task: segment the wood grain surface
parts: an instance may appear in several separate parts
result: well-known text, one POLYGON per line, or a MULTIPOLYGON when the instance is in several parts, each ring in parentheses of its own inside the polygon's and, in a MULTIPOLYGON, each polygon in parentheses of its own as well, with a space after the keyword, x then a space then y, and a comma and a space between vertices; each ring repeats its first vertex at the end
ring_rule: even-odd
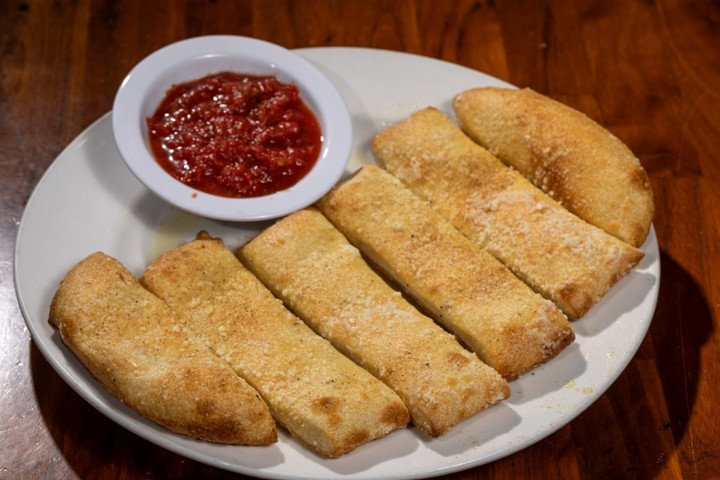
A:
POLYGON ((662 277, 657 309, 648 334, 632 362, 608 391, 576 420, 535 445, 493 463, 446 477, 454 479, 575 478, 716 478, 720 471, 720 416, 716 411, 720 386, 720 96, 720 3, 715 0, 543 0, 421 1, 399 0, 276 1, 0 0, 0 386, 0 479, 32 479, 241 478, 233 474, 192 461, 153 445, 116 425, 80 398, 50 367, 30 338, 16 300, 13 279, 14 240, 25 203, 48 166, 72 139, 108 110, 122 78, 144 56, 173 41, 204 34, 240 34, 265 39, 290 48, 321 46, 359 46, 409 52, 454 62, 492 75, 519 86, 527 86, 582 110, 612 131, 636 153, 650 174, 658 208, 654 222, 661 251, 662 277))

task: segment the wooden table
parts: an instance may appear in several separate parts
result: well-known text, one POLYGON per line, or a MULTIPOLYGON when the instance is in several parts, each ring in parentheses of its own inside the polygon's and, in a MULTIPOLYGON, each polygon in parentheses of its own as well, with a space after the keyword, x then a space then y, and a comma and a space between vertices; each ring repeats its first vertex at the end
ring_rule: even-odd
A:
POLYGON ((0 478, 238 478, 233 474, 191 461, 147 442, 113 423, 75 394, 47 363, 30 337, 17 304, 13 282, 13 256, 16 231, 27 200, 48 166, 71 140, 110 108, 118 85, 135 63, 151 52, 178 39, 205 34, 239 34, 265 39, 290 48, 322 46, 358 46, 410 52, 457 63, 541 92, 584 110, 627 143, 650 173, 658 207, 654 223, 661 251, 662 277, 657 308, 649 332, 632 362, 606 393, 574 421, 533 446, 487 465, 449 476, 455 479, 490 478, 708 478, 720 473, 720 420, 715 410, 720 382, 720 335, 716 332, 720 311, 720 85, 720 3, 711 0, 603 1, 377 1, 147 1, 143 2, 3 0, 0 4, 0 209, 0 478))

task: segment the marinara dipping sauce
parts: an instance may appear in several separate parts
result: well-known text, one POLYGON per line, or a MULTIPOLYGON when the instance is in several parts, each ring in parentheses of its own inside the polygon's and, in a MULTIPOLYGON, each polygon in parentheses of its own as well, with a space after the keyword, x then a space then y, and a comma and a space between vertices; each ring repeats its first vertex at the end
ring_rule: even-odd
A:
POLYGON ((169 90, 153 116, 147 119, 150 144, 155 157, 161 166, 176 179, 203 192, 226 197, 255 197, 267 195, 290 187, 306 175, 317 161, 322 141, 320 126, 313 113, 302 100, 296 85, 282 83, 273 76, 259 76, 228 72, 220 72, 192 81, 174 86, 169 90))

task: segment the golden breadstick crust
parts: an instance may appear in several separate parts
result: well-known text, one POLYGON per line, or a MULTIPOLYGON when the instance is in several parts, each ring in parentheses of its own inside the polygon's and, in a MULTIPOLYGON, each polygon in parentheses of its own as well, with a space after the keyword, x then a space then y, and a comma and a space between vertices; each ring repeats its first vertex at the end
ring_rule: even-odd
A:
POLYGON ((102 253, 95 253, 80 262, 63 279, 51 304, 49 320, 56 328, 64 342, 94 377, 112 394, 145 417, 175 432, 211 442, 260 445, 274 443, 277 439, 275 424, 268 408, 257 392, 242 379, 224 362, 180 327, 167 305, 142 287, 127 269, 114 259, 102 253))
POLYGON ((647 237, 654 214, 654 199, 648 176, 639 161, 621 141, 604 128, 580 112, 529 89, 514 90, 488 87, 465 91, 455 97, 453 104, 461 128, 473 139, 523 175, 579 217, 638 248, 647 237))
POLYGON ((464 134, 446 115, 433 108, 426 108, 382 132, 372 142, 375 159, 418 195, 426 200, 455 227, 498 259, 536 291, 554 302, 571 319, 580 318, 622 277, 644 256, 642 251, 581 220, 541 191, 515 170, 507 167, 499 160, 464 134))
POLYGON ((163 255, 148 268, 141 281, 174 309, 186 328, 193 331, 219 356, 227 362, 260 393, 270 407, 273 417, 303 443, 316 452, 329 457, 337 457, 365 443, 406 425, 410 419, 407 410, 398 396, 381 382, 344 356, 292 314, 239 261, 220 240, 204 239, 191 242, 163 255))
POLYGON ((506 398, 510 388, 501 376, 460 345, 457 341, 429 318, 421 314, 367 265, 356 248, 349 244, 339 231, 315 209, 309 208, 297 212, 281 220, 247 244, 239 253, 243 261, 304 320, 356 362, 385 382, 399 394, 407 406, 414 424, 422 431, 431 436, 441 435, 458 423, 481 410, 506 398))
POLYGON ((513 379, 554 357, 574 340, 574 333, 565 315, 551 302, 533 291, 496 259, 458 231, 424 201, 410 191, 396 177, 374 165, 368 165, 322 198, 317 205, 321 212, 382 271, 438 321, 456 335, 484 361, 507 379, 513 379))

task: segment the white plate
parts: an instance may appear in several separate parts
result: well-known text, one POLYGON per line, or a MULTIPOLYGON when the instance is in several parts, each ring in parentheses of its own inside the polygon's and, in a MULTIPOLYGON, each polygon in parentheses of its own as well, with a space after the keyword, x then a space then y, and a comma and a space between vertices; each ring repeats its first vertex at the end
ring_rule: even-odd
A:
MULTIPOLYGON (((49 304, 60 279, 70 267, 92 252, 101 250, 115 257, 137 275, 162 251, 191 240, 200 228, 222 237, 231 249, 239 247, 265 224, 235 224, 197 218, 167 205, 139 183, 122 162, 113 141, 109 115, 105 115, 74 140, 48 169, 29 201, 18 231, 15 259, 15 279, 19 303, 36 345, 55 369, 83 398, 114 421, 153 443, 196 460, 228 470, 265 478, 331 478, 340 475, 354 479, 389 479, 430 477, 484 464, 516 452, 540 440, 572 420, 598 398, 620 374, 636 352, 651 322, 658 293, 661 266, 654 229, 642 249, 647 253, 641 264, 619 283, 585 317, 573 324, 578 339, 555 359, 512 383, 511 398, 469 419, 438 439, 428 439, 411 427, 368 444, 340 458, 331 460, 317 456, 282 432, 278 444, 267 447, 220 446, 175 435, 143 419, 106 393, 63 345, 47 322, 49 304)), ((344 96, 353 117, 354 151, 349 170, 369 161, 369 141, 379 130, 429 104, 451 113, 451 96, 467 88, 488 85, 508 85, 489 76, 456 65, 413 55, 374 50, 345 48, 318 48, 297 51, 327 74, 344 96)))

